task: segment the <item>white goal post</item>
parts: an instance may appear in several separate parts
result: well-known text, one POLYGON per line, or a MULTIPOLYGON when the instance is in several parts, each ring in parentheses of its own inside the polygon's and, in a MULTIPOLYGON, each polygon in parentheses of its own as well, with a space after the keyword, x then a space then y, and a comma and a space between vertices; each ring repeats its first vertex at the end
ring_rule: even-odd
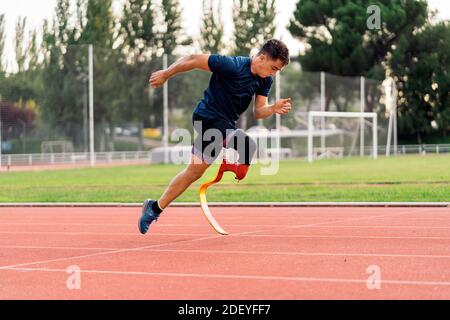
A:
POLYGON ((349 118, 372 118, 373 123, 372 128, 373 143, 372 154, 373 158, 377 160, 378 154, 378 141, 377 134, 378 130, 377 115, 375 112, 336 112, 314 111, 310 111, 308 114, 308 162, 313 162, 313 147, 314 127, 314 123, 313 121, 314 117, 320 117, 349 118))

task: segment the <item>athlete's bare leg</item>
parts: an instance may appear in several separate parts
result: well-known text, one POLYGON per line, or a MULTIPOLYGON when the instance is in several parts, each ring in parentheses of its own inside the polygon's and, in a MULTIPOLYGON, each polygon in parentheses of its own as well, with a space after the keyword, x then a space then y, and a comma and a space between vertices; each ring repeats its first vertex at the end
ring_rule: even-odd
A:
POLYGON ((176 176, 172 180, 161 197, 158 201, 158 205, 162 210, 166 208, 169 204, 182 194, 189 186, 200 178, 209 167, 211 165, 203 161, 194 155, 192 155, 190 162, 187 167, 176 176))

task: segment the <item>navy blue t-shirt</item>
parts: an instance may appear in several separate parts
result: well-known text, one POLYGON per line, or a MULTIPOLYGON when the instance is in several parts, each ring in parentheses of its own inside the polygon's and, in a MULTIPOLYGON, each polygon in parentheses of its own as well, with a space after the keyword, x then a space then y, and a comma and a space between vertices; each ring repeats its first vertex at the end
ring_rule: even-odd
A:
POLYGON ((204 118, 222 118, 234 126, 240 115, 247 109, 251 102, 254 95, 268 96, 273 82, 272 77, 262 78, 251 73, 251 57, 233 56, 210 55, 208 62, 209 67, 212 73, 208 88, 204 91, 204 96, 195 109, 194 114, 204 118))

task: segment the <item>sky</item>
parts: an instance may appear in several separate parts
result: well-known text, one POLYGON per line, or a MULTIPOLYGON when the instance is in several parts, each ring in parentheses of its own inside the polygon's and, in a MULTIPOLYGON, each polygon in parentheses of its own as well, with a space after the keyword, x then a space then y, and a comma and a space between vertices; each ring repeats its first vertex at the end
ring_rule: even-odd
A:
MULTIPOLYGON (((5 30, 7 35, 5 52, 8 62, 8 70, 14 69, 13 48, 13 42, 16 22, 19 16, 27 17, 27 24, 29 28, 41 28, 44 19, 52 20, 54 13, 54 9, 56 4, 56 0, 0 0, 0 14, 5 14, 5 30)), ((303 44, 292 38, 286 29, 295 7, 298 0, 276 0, 276 7, 277 15, 276 22, 277 29, 274 37, 284 40, 294 55, 303 49, 303 44)), ((199 37, 202 11, 202 0, 180 0, 180 4, 182 9, 182 21, 186 34, 195 37, 199 37)), ((228 38, 232 35, 232 0, 222 0, 223 6, 222 17, 224 22, 225 32, 225 37, 228 38)), ((439 10, 438 19, 450 19, 450 0, 428 0, 430 7, 439 10)), ((113 0, 114 11, 117 15, 124 0, 113 0)), ((74 6, 75 0, 72 0, 74 6)))

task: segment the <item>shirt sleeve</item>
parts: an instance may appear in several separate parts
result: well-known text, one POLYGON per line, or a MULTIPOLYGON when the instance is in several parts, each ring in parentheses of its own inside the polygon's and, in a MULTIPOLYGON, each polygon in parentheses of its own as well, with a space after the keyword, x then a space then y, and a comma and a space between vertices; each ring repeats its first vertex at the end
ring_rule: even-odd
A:
POLYGON ((269 77, 264 79, 260 88, 256 93, 258 95, 264 96, 266 97, 269 95, 271 87, 273 82, 273 78, 271 76, 269 77))
POLYGON ((233 57, 220 55, 216 54, 211 54, 208 60, 208 65, 210 69, 213 73, 216 73, 224 75, 229 75, 234 73, 236 69, 236 65, 235 61, 233 57))

